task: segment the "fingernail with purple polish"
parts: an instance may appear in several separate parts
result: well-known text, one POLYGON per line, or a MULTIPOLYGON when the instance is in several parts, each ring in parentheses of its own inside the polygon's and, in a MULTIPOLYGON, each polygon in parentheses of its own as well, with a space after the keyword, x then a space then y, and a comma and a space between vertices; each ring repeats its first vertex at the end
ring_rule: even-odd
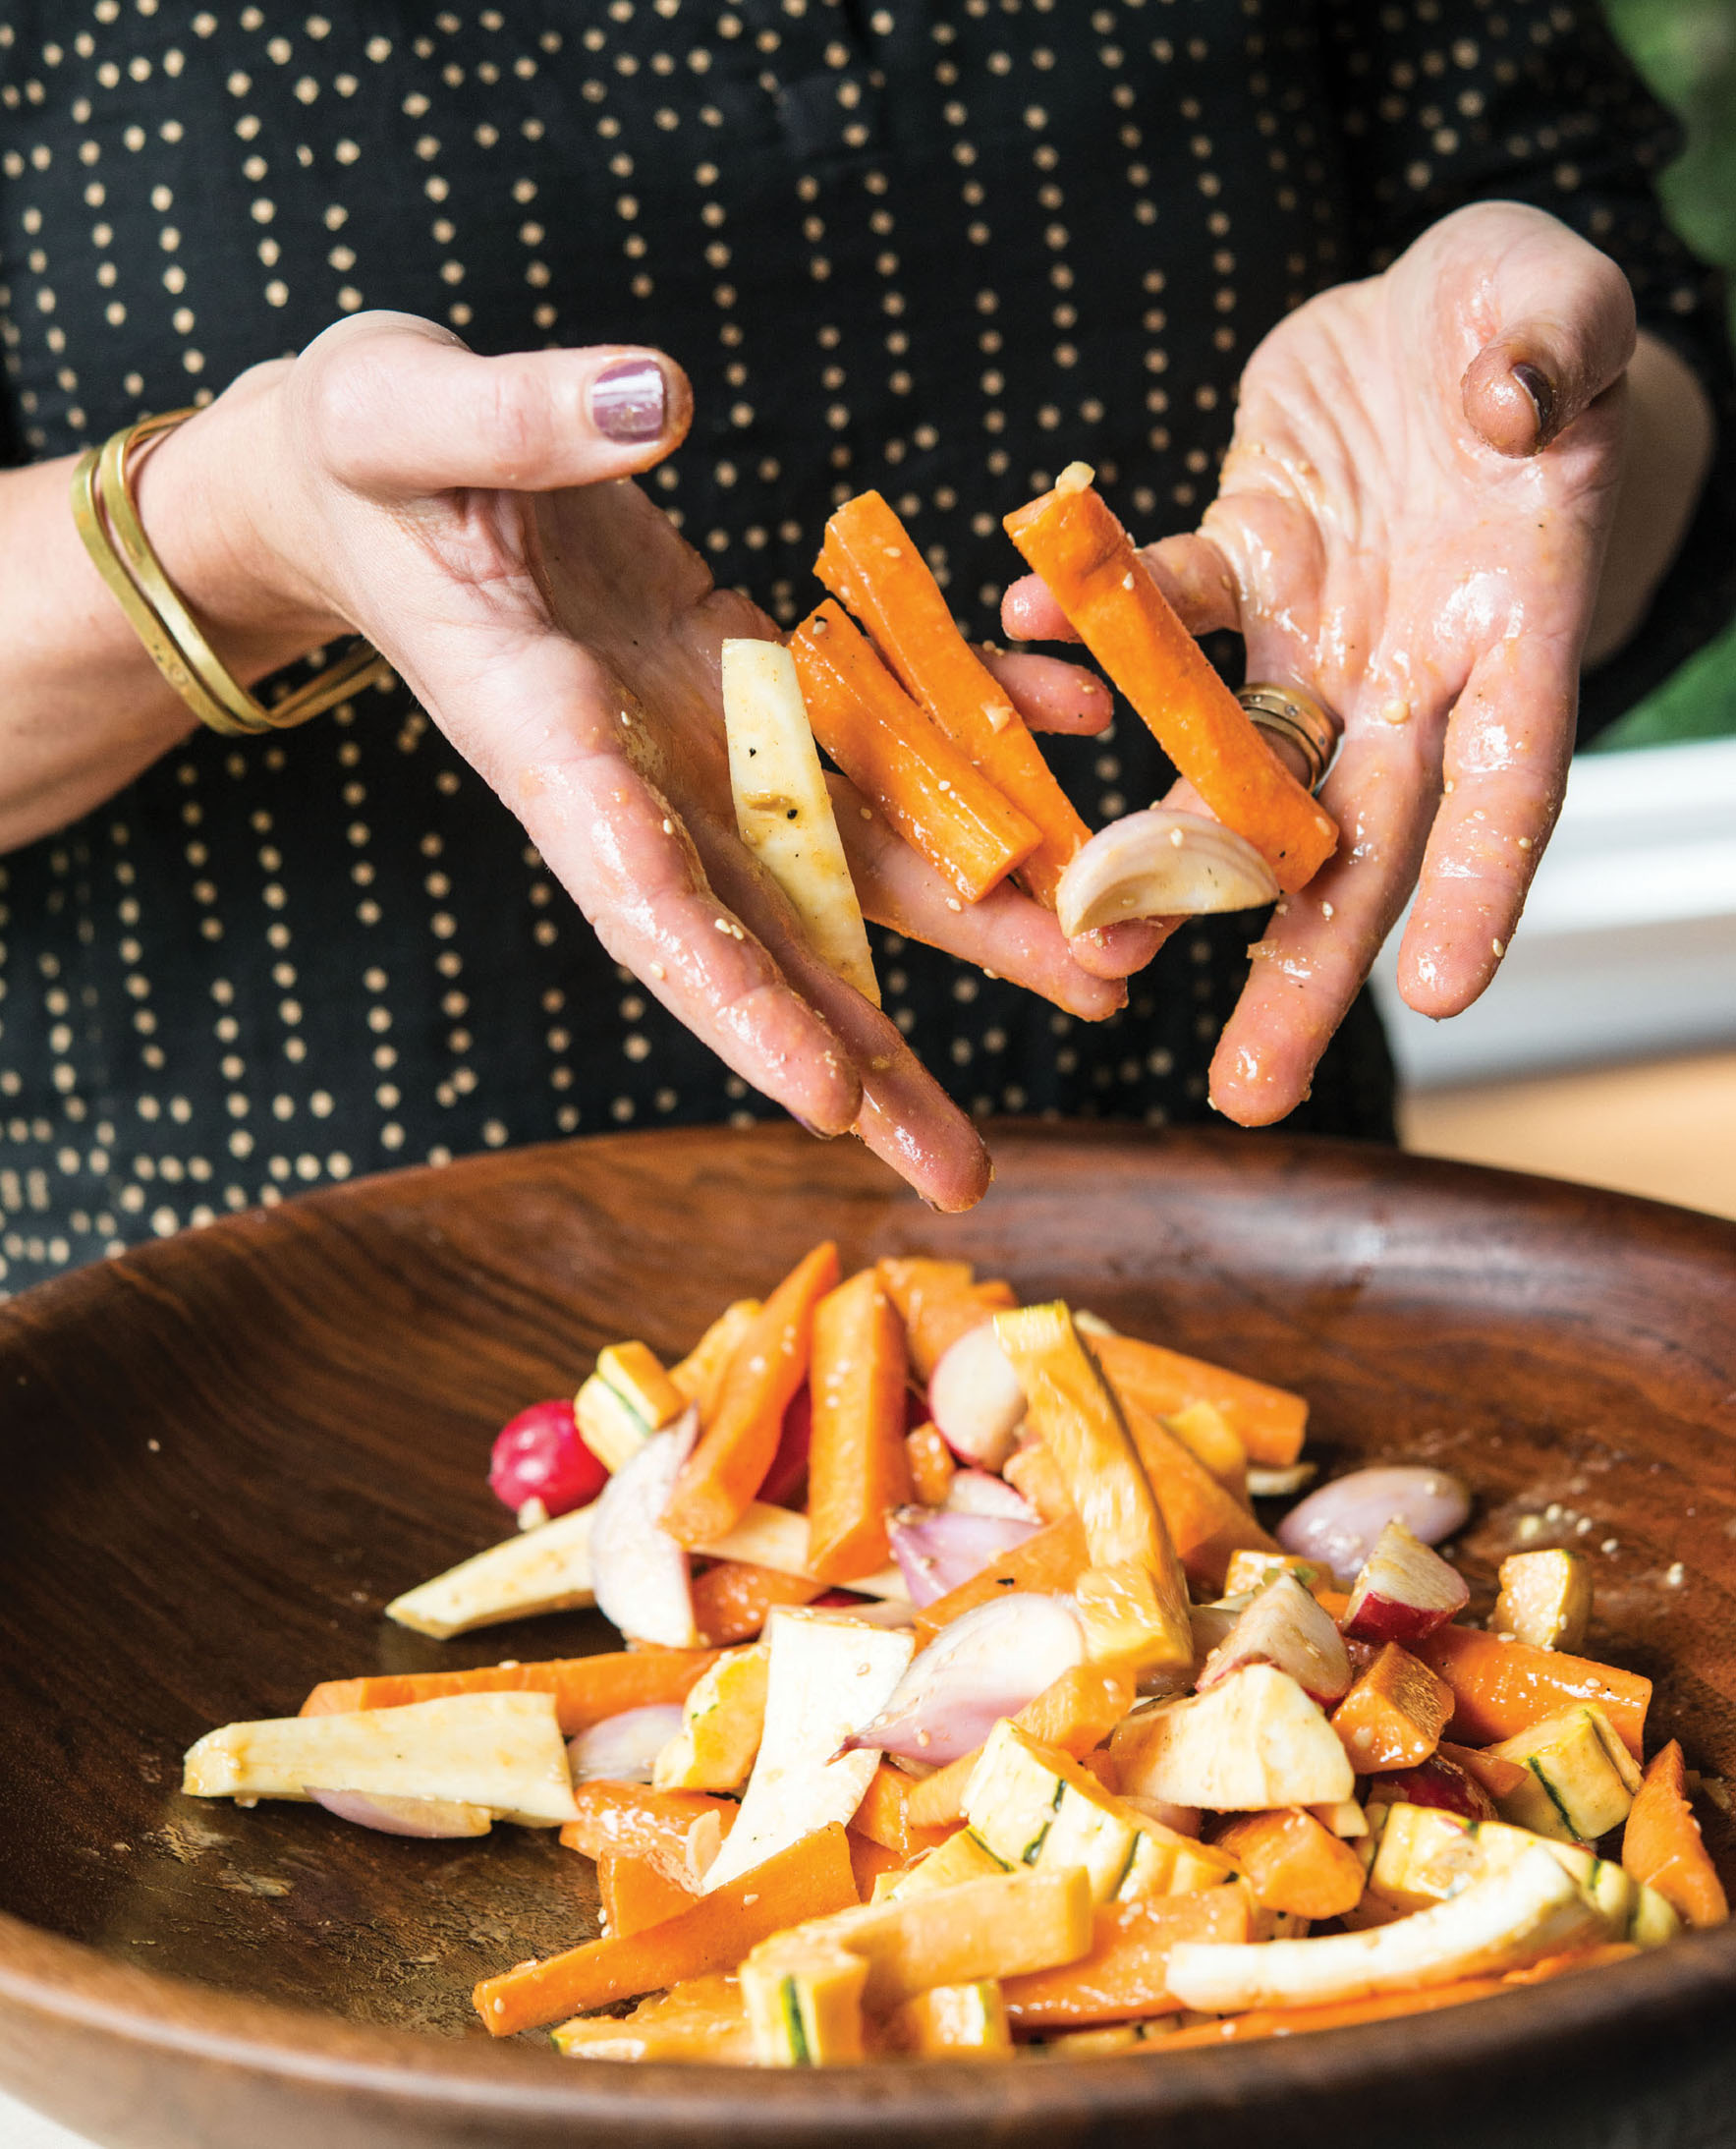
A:
POLYGON ((1537 413, 1539 445, 1545 443, 1551 435, 1556 407, 1555 389, 1548 377, 1537 367, 1527 362, 1518 362, 1513 367, 1511 371, 1531 400, 1537 413))
POLYGON ((601 433, 616 442, 644 442, 660 436, 667 421, 667 389, 662 367, 649 358, 632 358, 612 364, 595 376, 589 388, 588 404, 591 420, 601 433))

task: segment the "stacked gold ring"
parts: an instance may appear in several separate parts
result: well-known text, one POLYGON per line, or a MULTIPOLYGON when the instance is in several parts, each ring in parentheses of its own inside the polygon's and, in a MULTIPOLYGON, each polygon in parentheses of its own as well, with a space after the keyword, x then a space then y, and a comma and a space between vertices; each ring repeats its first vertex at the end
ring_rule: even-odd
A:
POLYGON ((387 671, 384 661, 366 641, 359 642, 313 679, 267 707, 241 685, 223 663, 163 570, 143 531, 133 490, 133 454, 195 415, 188 409, 147 418, 115 432, 102 447, 85 451, 76 467, 71 490, 75 523, 92 560, 165 680, 204 724, 226 735, 254 735, 290 728, 318 715, 387 671))
POLYGON ((1312 792, 1317 792, 1335 754, 1340 725, 1323 704, 1305 689, 1268 683, 1250 683, 1239 690, 1237 697, 1255 724, 1276 742, 1293 747, 1301 756, 1307 771, 1304 779, 1312 792))

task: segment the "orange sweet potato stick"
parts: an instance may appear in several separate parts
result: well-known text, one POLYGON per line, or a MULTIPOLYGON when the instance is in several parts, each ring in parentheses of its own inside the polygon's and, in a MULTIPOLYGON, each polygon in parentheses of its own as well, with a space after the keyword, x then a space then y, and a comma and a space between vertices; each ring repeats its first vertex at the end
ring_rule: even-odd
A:
POLYGON ((692 1592, 696 1627, 708 1648, 720 1648, 752 1638, 760 1632, 771 1610, 780 1606, 805 1607, 824 1592, 825 1584, 801 1576, 794 1576, 745 1561, 719 1561, 694 1580, 692 1592))
POLYGON ((809 1568, 828 1584, 846 1583, 881 1567, 891 1555, 887 1526, 889 1511, 913 1498, 910 1460, 904 1443, 907 1362, 902 1321, 871 1269, 860 1272, 822 1299, 814 1312, 810 1371, 812 1418, 809 1478, 809 1568))
POLYGON ((949 1832, 946 1825, 925 1829, 911 1820, 910 1801, 921 1785, 919 1781, 881 1761, 850 1824, 852 1831, 868 1838, 904 1859, 939 1844, 949 1832))
POLYGON ((1703 1842, 1700 1827, 1688 1801, 1682 1751, 1673 1739, 1661 1748, 1649 1766, 1624 1827, 1622 1864, 1633 1878, 1656 1890, 1692 1927, 1723 1923, 1729 1915, 1725 1892, 1703 1842))
POLYGON ((979 901, 1036 849, 1038 830, 970 761, 905 693, 838 604, 826 599, 797 630, 790 643, 812 732, 831 758, 897 829, 968 901, 979 901))
POLYGON ((1010 1285, 998 1278, 976 1282, 970 1263, 920 1257, 884 1257, 876 1265, 876 1273, 905 1323, 908 1352, 916 1379, 925 1386, 946 1348, 962 1334, 987 1321, 994 1312, 1010 1309, 1018 1303, 1010 1285))
POLYGON ((1361 1900, 1366 1879, 1363 1863, 1352 1845, 1334 1836, 1306 1809, 1290 1807, 1239 1816, 1214 1836, 1214 1844, 1234 1857, 1245 1871, 1258 1900, 1265 1907, 1316 1920, 1343 1915, 1361 1900))
POLYGON ((1010 2022, 1021 2031, 1067 2025, 1080 2026, 1177 2011, 1181 2005, 1167 1990, 1167 1966, 1170 1950, 1181 1941, 1239 1944, 1249 1939, 1249 1896, 1241 1887, 1225 1887, 1101 1906, 1094 1913, 1091 1952, 1076 1962, 1004 1980, 1003 1993, 1010 2022))
POLYGON ((1136 1403, 1123 1395, 1123 1412, 1175 1548, 1191 1579, 1216 1590, 1221 1587, 1231 1555, 1238 1550, 1278 1551, 1278 1546, 1249 1511, 1234 1499, 1183 1442, 1136 1403))
POLYGON ((1091 483, 1084 466, 1076 464, 1053 490, 1007 517, 1004 526, 1031 567, 1042 578, 1072 625, 1214 817, 1259 848, 1286 892, 1304 888, 1337 846, 1337 825, 1273 754, 1171 607, 1121 525, 1091 483))
POLYGON ((839 1280, 836 1247, 827 1240, 808 1254, 770 1295, 742 1335, 721 1384, 714 1416, 680 1473, 662 1526, 681 1544, 698 1547, 727 1535, 754 1499, 777 1451, 784 1410, 807 1375, 814 1306, 839 1280))
POLYGON ((1397 1644, 1387 1643, 1331 1713, 1330 1721, 1358 1775, 1418 1767, 1436 1750, 1441 1732, 1454 1709, 1453 1691, 1438 1673, 1397 1644))
POLYGON ((1643 1758, 1644 1725, 1652 1690, 1650 1678, 1559 1651, 1545 1651, 1464 1626, 1446 1625, 1416 1645, 1415 1653, 1452 1688, 1455 1704, 1448 1729, 1459 1742, 1474 1745, 1499 1742, 1577 1701, 1597 1702, 1636 1760, 1643 1758))
POLYGON ((715 1650, 683 1651, 648 1648, 588 1657, 420 1673, 384 1674, 321 1682, 308 1693, 300 1713, 307 1716, 391 1708, 457 1695, 513 1691, 553 1693, 561 1735, 569 1737, 611 1716, 642 1706, 679 1703, 715 1659, 715 1650))
POLYGON ((942 1628, 974 1608, 1013 1590, 1064 1594, 1072 1591, 1090 1560, 1084 1530, 1076 1513, 1049 1524, 984 1566, 968 1581, 917 1612, 915 1624, 920 1646, 926 1646, 942 1628))
POLYGON ((1302 1451, 1309 1406, 1300 1395, 1133 1336, 1093 1336, 1093 1345, 1104 1370, 1121 1395, 1156 1417, 1167 1416, 1196 1402, 1206 1402, 1219 1411, 1255 1465, 1282 1468, 1294 1463, 1302 1451))
POLYGON ((1035 739, 1005 693, 958 630, 944 595, 916 543, 880 492, 869 490, 845 503, 829 519, 814 573, 865 626, 884 660, 905 690, 969 760, 1039 830, 1039 841, 1018 870, 1018 877, 1036 899, 1053 910, 1059 877, 1090 831, 1053 775, 1035 739))
POLYGON ((647 1860, 606 1853, 596 1860, 598 1891, 605 1934, 624 1939, 691 1908, 699 1895, 668 1878, 647 1860))
POLYGON ((924 1504, 937 1507, 942 1504, 958 1469, 950 1450, 936 1428, 928 1421, 907 1435, 906 1443, 915 1499, 924 1504))
POLYGON ((733 1968, 755 1946, 790 1925, 858 1903, 844 1828, 835 1822, 812 1834, 671 1918, 629 1937, 597 1940, 546 1959, 525 1963, 476 1985, 473 2000, 485 2026, 494 2036, 506 2036, 698 1977, 733 1968))
MULTIPOLYGON (((559 1839, 564 1847, 590 1857, 621 1856, 644 1860, 665 1877, 684 1887, 698 1878, 690 1854, 690 1838, 696 1824, 714 1816, 722 1833, 726 1835, 739 1809, 734 1801, 696 1791, 652 1789, 639 1784, 594 1780, 575 1785, 574 1798, 579 1819, 562 1826, 559 1839)), ((711 1831, 713 1851, 720 1836, 711 1831)))

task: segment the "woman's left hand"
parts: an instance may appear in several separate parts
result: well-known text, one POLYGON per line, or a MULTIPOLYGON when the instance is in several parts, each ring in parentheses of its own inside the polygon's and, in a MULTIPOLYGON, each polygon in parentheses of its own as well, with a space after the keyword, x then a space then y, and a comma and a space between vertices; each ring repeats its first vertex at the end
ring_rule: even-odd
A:
MULTIPOLYGON (((1618 267, 1557 221, 1526 206, 1495 202, 1460 211, 1430 229, 1381 276, 1324 292, 1274 328, 1250 360, 1219 492, 1197 535, 1169 538, 1146 554, 1195 632, 1231 626, 1246 636, 1249 679, 1305 684, 1341 715, 1346 735, 1321 798, 1341 826, 1339 851, 1305 891, 1277 905, 1210 1069, 1212 1103, 1244 1125, 1279 1120, 1306 1096, 1313 1070, 1421 875, 1398 969, 1405 1000, 1437 1018, 1463 1010, 1493 978, 1559 808, 1574 735, 1580 663, 1622 473, 1626 424, 1624 372, 1636 343, 1633 297, 1618 267)), ((1032 578, 1008 593, 1004 622, 1021 639, 1067 634, 1051 596, 1032 578)))

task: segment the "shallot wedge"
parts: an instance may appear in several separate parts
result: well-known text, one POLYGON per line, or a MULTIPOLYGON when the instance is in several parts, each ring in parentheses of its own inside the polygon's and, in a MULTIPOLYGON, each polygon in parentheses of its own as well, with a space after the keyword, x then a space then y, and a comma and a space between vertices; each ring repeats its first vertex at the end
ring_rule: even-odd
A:
POLYGON ((1394 1520, 1385 1526, 1355 1583, 1342 1624, 1345 1635, 1360 1642, 1410 1645, 1425 1637, 1465 1610, 1471 1592, 1463 1577, 1401 1522, 1394 1520))
POLYGON ((1353 1683, 1352 1666, 1343 1639, 1330 1616, 1294 1574, 1281 1570, 1258 1595, 1206 1660, 1196 1682, 1203 1693, 1247 1664, 1268 1664, 1288 1673, 1315 1702, 1324 1707, 1342 1699, 1353 1683))
POLYGON ((575 1783, 595 1780, 650 1784, 653 1780, 654 1764, 659 1750, 682 1729, 684 1714, 681 1704, 653 1704, 622 1712, 589 1726, 568 1741, 568 1756, 575 1783))
POLYGON ((960 1336, 942 1354, 929 1381, 928 1403, 933 1423, 956 1455, 988 1471, 998 1471, 1012 1453, 1028 1407, 1023 1389, 989 1320, 960 1336))
POLYGON ((950 1624, 914 1662, 881 1712, 847 1739, 843 1751, 873 1749, 941 1766, 980 1746, 997 1720, 1013 1715, 1065 1672, 1086 1660, 1085 1630, 1065 1599, 1022 1591, 982 1604, 950 1624))
POLYGON ((1036 1525, 1041 1518, 1018 1491, 999 1477, 983 1470, 969 1468, 957 1472, 947 1489, 942 1511, 1009 1518, 1036 1525))
POLYGON ((1328 1564, 1341 1586, 1348 1587, 1362 1568, 1386 1523, 1399 1519, 1426 1546, 1439 1543, 1460 1528, 1470 1513, 1470 1498, 1464 1485, 1449 1473, 1427 1466, 1387 1465, 1356 1472, 1318 1488, 1286 1516, 1275 1533, 1284 1550, 1328 1564))
POLYGON ((427 1839, 475 1838, 488 1834, 492 1824, 492 1809, 469 1803, 439 1799, 393 1796, 340 1789, 307 1787, 307 1797, 325 1810, 354 1825, 394 1836, 427 1839))
POLYGON ((1174 917, 1242 910, 1274 901, 1281 891, 1264 858, 1250 842, 1222 823, 1200 815, 1155 807, 1124 816, 1093 835, 1075 855, 1061 876, 1056 896, 1058 922, 1067 936, 1133 919, 1174 917))
POLYGON ((998 1556, 1034 1534, 1040 1525, 1012 1517, 909 1507, 898 1510, 888 1528, 894 1557, 907 1585, 912 1605, 919 1608, 933 1603, 968 1581, 998 1556))
POLYGON ((624 1634, 644 1642, 684 1649, 698 1647, 688 1552, 659 1526, 679 1473, 699 1435, 698 1411, 691 1407, 674 1426, 649 1438, 643 1447, 613 1476, 592 1511, 589 1546, 592 1587, 598 1608, 624 1634))

